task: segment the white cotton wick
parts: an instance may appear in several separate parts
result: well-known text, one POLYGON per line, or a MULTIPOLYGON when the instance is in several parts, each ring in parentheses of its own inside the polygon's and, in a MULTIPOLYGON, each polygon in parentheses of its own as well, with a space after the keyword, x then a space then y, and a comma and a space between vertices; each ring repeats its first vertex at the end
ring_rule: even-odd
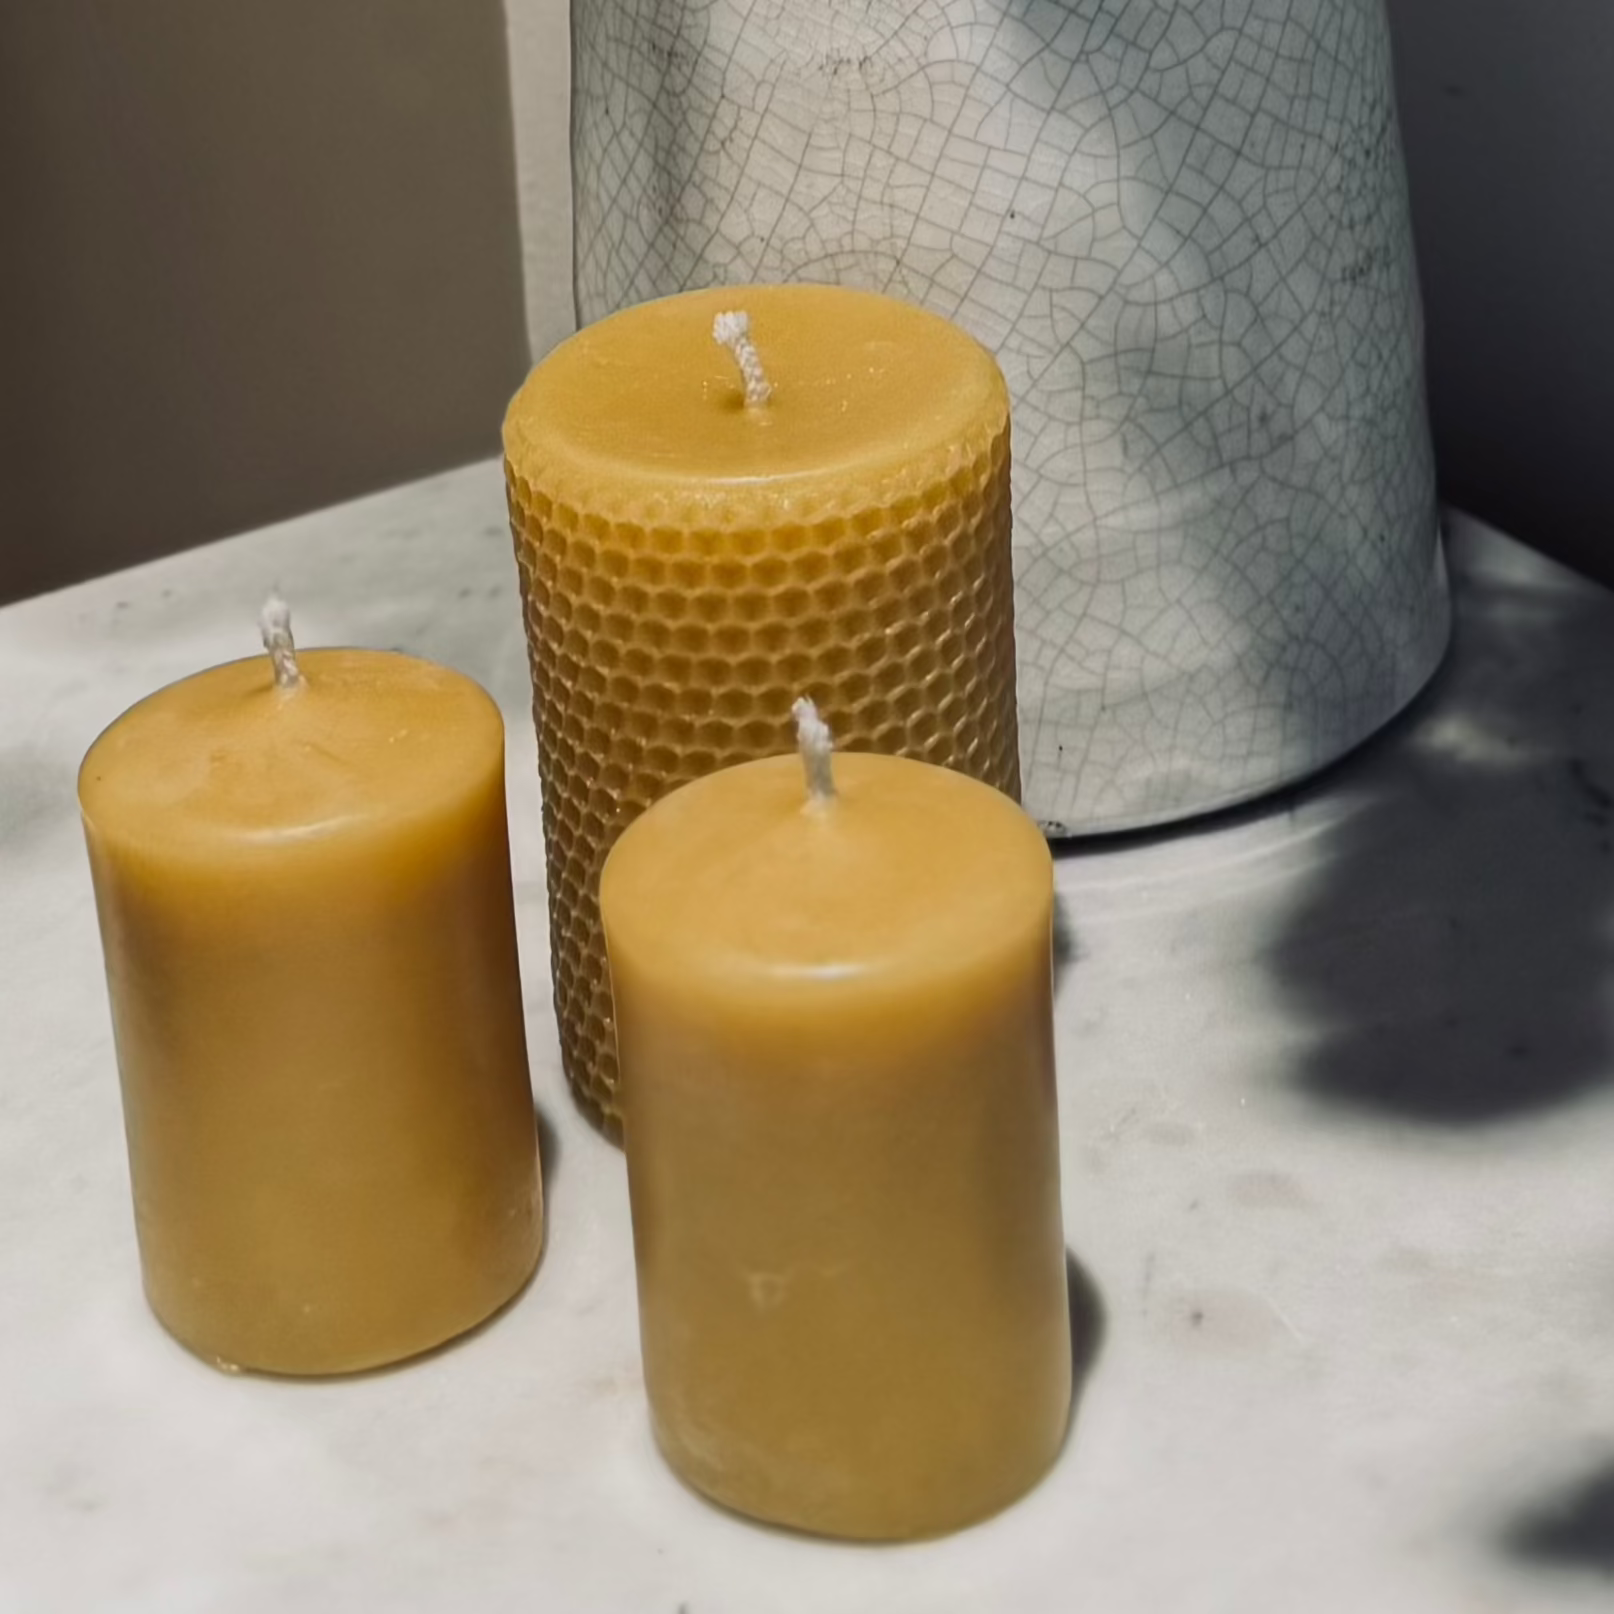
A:
POLYGON ((772 389, 750 336, 749 315, 742 311, 720 312, 714 319, 713 338, 720 345, 728 348, 740 369, 744 384, 746 407, 760 407, 770 400, 772 389))
POLYGON ((276 685, 284 690, 302 684, 291 629, 290 605, 276 592, 272 592, 261 610, 259 622, 263 645, 272 660, 276 685))
POLYGON ((813 701, 803 696, 794 703, 791 711, 796 722, 798 747, 806 776, 809 799, 817 804, 834 799, 836 792, 831 766, 833 743, 831 731, 820 715, 813 701))

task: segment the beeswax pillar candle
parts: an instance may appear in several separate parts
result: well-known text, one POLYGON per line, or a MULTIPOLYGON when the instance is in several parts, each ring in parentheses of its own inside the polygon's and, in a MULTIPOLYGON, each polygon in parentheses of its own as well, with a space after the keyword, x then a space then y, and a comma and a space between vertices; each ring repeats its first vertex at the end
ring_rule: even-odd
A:
POLYGON ((504 428, 510 512, 525 601, 543 789, 555 992, 566 1072, 576 1093, 610 1124, 619 1114, 610 996, 596 899, 600 867, 616 835, 645 807, 684 781, 778 748, 777 716, 801 688, 814 693, 847 745, 944 764, 1018 794, 1007 390, 992 356, 946 320, 888 298, 834 287, 789 284, 696 292, 627 310, 562 343, 534 372, 513 401, 504 428))
POLYGON ((958 773, 883 755, 836 755, 832 785, 806 789, 796 757, 751 762, 693 782, 654 805, 621 836, 605 866, 601 897, 616 1007, 645 1372, 655 1437, 669 1462, 691 1484, 739 1512, 811 1531, 872 1540, 924 1536, 970 1523, 1022 1494, 1053 1461, 1068 1421, 1071 1369, 1052 1048, 1050 856, 1036 827, 1008 798, 958 773))
POLYGON ((501 717, 488 695, 459 673, 402 655, 343 649, 291 654, 284 623, 266 623, 278 676, 267 656, 214 668, 163 689, 126 712, 89 749, 78 784, 106 958, 145 1290, 158 1317, 186 1346, 220 1364, 299 1374, 361 1369, 423 1351, 482 1320, 520 1289, 540 1253, 541 1205, 508 862, 501 717))

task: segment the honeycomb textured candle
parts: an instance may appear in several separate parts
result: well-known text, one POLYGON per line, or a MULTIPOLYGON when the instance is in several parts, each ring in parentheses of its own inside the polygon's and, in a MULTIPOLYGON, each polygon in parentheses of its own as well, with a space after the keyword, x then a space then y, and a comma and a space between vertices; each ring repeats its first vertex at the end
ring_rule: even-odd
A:
POLYGON ((794 695, 810 692, 845 746, 930 760, 1018 796, 1007 390, 990 354, 945 320, 891 299, 827 286, 766 286, 699 292, 632 309, 579 333, 536 369, 512 404, 504 429, 510 509, 526 614, 543 789, 555 992, 566 1073, 578 1096, 610 1124, 618 1119, 616 1056, 597 891, 602 861, 622 828, 670 789, 724 766, 789 749, 786 715, 794 695), (766 405, 747 407, 738 366, 711 337, 715 316, 743 309, 772 391, 766 405))

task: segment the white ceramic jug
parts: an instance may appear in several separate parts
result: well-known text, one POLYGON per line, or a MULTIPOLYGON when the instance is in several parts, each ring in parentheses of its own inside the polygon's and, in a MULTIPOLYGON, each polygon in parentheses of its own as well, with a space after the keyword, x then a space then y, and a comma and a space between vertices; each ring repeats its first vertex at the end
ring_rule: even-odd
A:
POLYGON ((1450 625, 1421 378, 1421 322, 1382 0, 573 0, 576 293, 581 319, 696 284, 801 278, 845 281, 908 296, 956 319, 998 353, 1014 395, 1019 692, 1025 803, 1053 834, 1131 828, 1235 803, 1307 774, 1360 742, 1415 695, 1442 656, 1450 625))

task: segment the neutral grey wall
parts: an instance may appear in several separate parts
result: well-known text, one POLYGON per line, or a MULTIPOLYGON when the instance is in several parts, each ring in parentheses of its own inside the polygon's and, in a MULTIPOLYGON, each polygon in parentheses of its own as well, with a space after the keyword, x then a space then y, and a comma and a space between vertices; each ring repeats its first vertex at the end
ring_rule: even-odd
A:
POLYGON ((17 596, 495 451, 503 407, 527 363, 505 30, 500 0, 28 0, 0 7, 0 598, 17 596))
POLYGON ((1441 478, 1448 497, 1586 570, 1614 581, 1614 47, 1614 5, 1607 0, 1389 0, 1428 328, 1431 401, 1441 478))

